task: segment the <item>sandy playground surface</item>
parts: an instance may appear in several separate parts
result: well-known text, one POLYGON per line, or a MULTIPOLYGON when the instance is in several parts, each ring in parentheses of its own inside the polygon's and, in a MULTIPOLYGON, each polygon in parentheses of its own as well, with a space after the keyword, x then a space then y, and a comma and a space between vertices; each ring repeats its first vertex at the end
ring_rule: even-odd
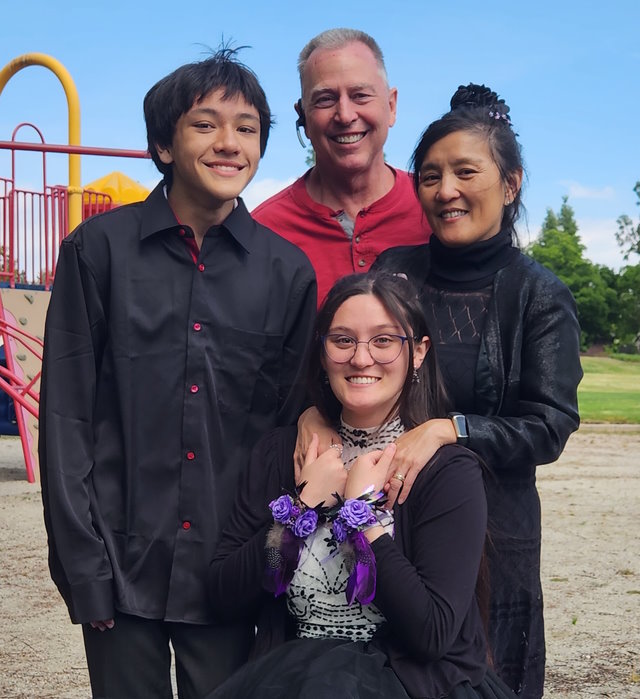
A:
MULTIPOLYGON (((543 546, 542 573, 545 597, 547 645, 547 679, 545 697, 556 699, 589 699, 604 697, 619 699, 640 699, 640 426, 585 425, 571 439, 560 461, 537 470, 543 509, 543 546)), ((26 483, 19 439, 4 436, 0 440, 0 699, 85 699, 90 696, 80 628, 70 624, 65 608, 48 575, 46 539, 43 527, 39 486, 26 483)))

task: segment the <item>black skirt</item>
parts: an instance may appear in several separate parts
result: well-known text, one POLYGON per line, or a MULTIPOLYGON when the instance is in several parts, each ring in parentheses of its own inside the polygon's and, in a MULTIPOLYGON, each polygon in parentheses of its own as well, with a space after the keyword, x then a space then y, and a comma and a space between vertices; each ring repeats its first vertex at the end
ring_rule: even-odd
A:
MULTIPOLYGON (((288 642, 244 666, 215 691, 207 695, 204 699, 236 699, 240 697, 250 697, 254 699, 371 699, 409 699, 408 695, 399 678, 391 668, 384 653, 364 642, 352 642, 335 639, 301 639, 288 642)), ((433 699, 514 699, 515 695, 490 670, 480 685, 474 688, 467 682, 457 685, 450 693, 433 699)))

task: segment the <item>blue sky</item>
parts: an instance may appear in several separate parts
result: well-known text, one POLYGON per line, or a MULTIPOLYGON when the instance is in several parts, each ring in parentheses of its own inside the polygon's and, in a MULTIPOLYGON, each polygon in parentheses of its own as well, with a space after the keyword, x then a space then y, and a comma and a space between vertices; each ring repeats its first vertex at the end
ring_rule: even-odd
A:
MULTIPOLYGON (((249 46, 240 56, 258 74, 277 120, 262 164, 245 197, 250 207, 305 171, 305 154, 295 135, 293 104, 300 92, 295 63, 300 49, 315 34, 330 27, 347 26, 364 30, 376 37, 385 55, 390 82, 399 89, 398 118, 385 147, 388 162, 404 168, 423 127, 447 110, 449 99, 459 84, 473 81, 489 85, 507 100, 529 172, 524 198, 529 217, 519 228, 522 243, 536 237, 547 207, 560 208, 563 195, 569 195, 590 260, 617 268, 624 263, 615 241, 616 218, 625 212, 637 222, 640 212, 632 186, 640 179, 640 4, 637 0, 504 2, 432 2, 428 0, 388 3, 369 0, 307 2, 184 2, 115 0, 102 4, 25 0, 5 3, 0 31, 0 68, 23 53, 42 52, 59 59, 72 75, 80 95, 83 145, 137 149, 146 147, 141 101, 151 85, 180 64, 200 59, 223 38, 249 46)), ((18 122, 35 122, 49 143, 67 142, 66 100, 58 80, 44 68, 30 67, 13 76, 0 96, 0 140, 9 140, 18 122)), ((82 180, 84 184, 116 168, 150 187, 159 178, 151 161, 82 157, 82 180)), ((41 156, 23 153, 16 156, 18 184, 39 188, 41 156)), ((47 159, 48 183, 67 183, 66 157, 54 154, 47 159)), ((11 169, 9 152, 0 150, 0 176, 8 176, 11 169)), ((26 129, 21 140, 35 140, 26 129)))

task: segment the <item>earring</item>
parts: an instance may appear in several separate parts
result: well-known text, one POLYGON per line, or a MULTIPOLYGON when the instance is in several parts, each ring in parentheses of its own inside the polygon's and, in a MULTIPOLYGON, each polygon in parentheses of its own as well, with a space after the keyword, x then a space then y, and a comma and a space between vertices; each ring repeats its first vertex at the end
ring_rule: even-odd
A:
POLYGON ((420 378, 418 372, 419 371, 415 368, 413 369, 412 380, 412 384, 419 384, 420 382, 420 378))
POLYGON ((329 381, 328 376, 326 372, 323 372, 322 381, 322 382, 324 385, 328 385, 329 383, 329 381))

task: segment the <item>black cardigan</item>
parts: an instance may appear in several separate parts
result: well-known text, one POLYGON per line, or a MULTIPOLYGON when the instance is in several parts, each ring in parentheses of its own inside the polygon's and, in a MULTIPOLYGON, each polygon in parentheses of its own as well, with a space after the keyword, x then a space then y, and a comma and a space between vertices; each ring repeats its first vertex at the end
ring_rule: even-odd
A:
MULTIPOLYGON (((385 534, 372 543, 378 571, 375 603, 388 620, 371 641, 388 655, 391 665, 411 696, 443 696, 464 679, 478 685, 486 673, 486 641, 475 597, 475 586, 486 530, 486 501, 479 462, 471 452, 455 444, 441 449, 419 476, 406 503, 395 507, 395 540, 385 534)), ((291 620, 287 614, 284 596, 276 600, 261 589, 261 578, 265 566, 264 543, 271 520, 267 502, 293 487, 293 453, 296 435, 295 428, 281 428, 267 435, 255 448, 249 468, 243 476, 234 509, 211 566, 212 605, 222 621, 233 620, 249 616, 258 626, 256 646, 259 653, 269 650, 294 635, 291 620)))

